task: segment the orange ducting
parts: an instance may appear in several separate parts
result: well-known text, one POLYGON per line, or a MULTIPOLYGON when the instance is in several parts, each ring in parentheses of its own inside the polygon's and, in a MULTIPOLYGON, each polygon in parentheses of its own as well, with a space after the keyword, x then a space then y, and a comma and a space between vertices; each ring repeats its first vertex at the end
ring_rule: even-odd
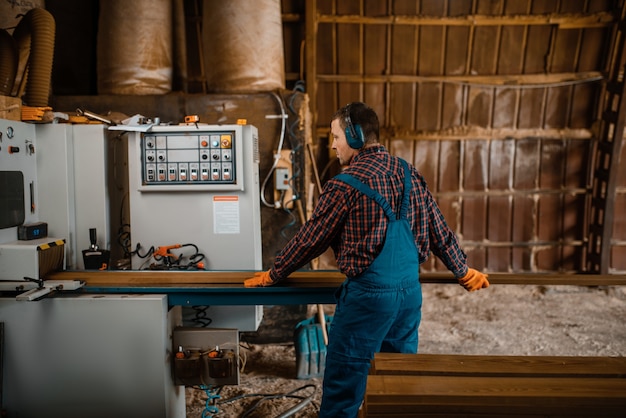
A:
POLYGON ((12 91, 16 75, 19 57, 18 56, 17 48, 14 38, 5 30, 0 28, 0 95, 10 96, 12 91))
POLYGON ((49 99, 55 39, 55 22, 53 17, 46 9, 34 8, 26 13, 15 29, 13 36, 17 45, 19 54, 19 61, 17 73, 13 89, 13 96, 20 96, 25 89, 23 100, 26 105, 36 107, 47 106, 49 99))

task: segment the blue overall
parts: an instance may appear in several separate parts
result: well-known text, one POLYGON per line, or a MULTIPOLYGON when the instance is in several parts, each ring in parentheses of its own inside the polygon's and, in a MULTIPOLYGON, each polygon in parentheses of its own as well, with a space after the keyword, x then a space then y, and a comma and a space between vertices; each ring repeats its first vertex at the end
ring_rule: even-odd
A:
POLYGON ((416 353, 418 344, 418 328, 421 317, 422 294, 419 279, 419 266, 418 253, 413 234, 406 216, 411 188, 411 176, 406 162, 402 160, 404 170, 404 192, 401 207, 397 218, 393 212, 389 203, 378 193, 352 176, 341 174, 335 177, 360 191, 380 205, 389 221, 383 249, 366 271, 358 276, 347 278, 336 293, 337 304, 330 330, 324 374, 322 402, 319 417, 356 417, 364 396, 370 364, 375 352, 391 352, 416 353))

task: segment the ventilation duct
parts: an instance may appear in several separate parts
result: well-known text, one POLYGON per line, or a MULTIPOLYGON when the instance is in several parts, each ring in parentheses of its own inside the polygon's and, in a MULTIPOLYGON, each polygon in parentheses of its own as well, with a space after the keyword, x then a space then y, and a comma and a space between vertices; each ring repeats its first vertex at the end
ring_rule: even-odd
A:
POLYGON ((36 8, 28 11, 18 24, 13 33, 13 37, 17 45, 19 60, 17 72, 13 88, 13 96, 19 97, 26 87, 23 101, 29 106, 39 107, 48 106, 54 52, 55 32, 55 22, 53 17, 46 9, 36 8))
POLYGON ((11 35, 5 29, 0 29, 0 95, 10 96, 12 92, 17 70, 19 58, 15 41, 11 35))

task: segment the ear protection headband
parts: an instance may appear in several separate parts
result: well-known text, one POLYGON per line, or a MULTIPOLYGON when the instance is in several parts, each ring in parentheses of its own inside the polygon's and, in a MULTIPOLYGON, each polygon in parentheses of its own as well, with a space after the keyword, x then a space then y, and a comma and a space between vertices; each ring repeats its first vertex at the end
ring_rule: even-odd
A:
POLYGON ((350 104, 346 108, 346 116, 345 120, 346 124, 345 132, 348 145, 354 149, 361 149, 364 145, 365 141, 363 132, 362 128, 360 124, 353 124, 351 120, 350 111, 350 104))

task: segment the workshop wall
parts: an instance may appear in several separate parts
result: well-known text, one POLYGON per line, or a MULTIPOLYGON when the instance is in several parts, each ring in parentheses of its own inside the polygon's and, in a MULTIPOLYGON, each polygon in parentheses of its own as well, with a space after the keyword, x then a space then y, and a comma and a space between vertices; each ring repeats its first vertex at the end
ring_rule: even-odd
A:
MULTIPOLYGON (((281 0, 285 91, 307 96, 306 113, 310 112, 311 146, 321 183, 340 170, 328 143, 328 119, 337 108, 353 100, 364 100, 380 114, 384 144, 395 154, 412 162, 423 172, 451 227, 457 232, 473 266, 492 272, 592 272, 597 266, 587 260, 600 232, 602 246, 611 253, 601 270, 612 273, 626 272, 626 169, 617 164, 624 154, 620 134, 609 169, 611 181, 605 182, 597 157, 599 145, 611 135, 611 126, 623 127, 623 116, 605 119, 609 94, 620 96, 623 86, 615 76, 623 58, 623 37, 619 28, 624 19, 624 1, 438 0, 398 0, 349 2, 337 0, 281 0), (602 199, 606 206, 594 207, 595 190, 608 186, 610 194, 602 199), (594 224, 594 212, 608 215, 594 224), (615 80, 619 83, 611 90, 606 87, 615 80)), ((94 60, 97 33, 92 27, 102 10, 95 1, 53 0, 45 3, 59 23, 53 82, 54 99, 68 111, 80 104, 86 107, 98 93, 94 60)), ((180 120, 187 111, 205 112, 190 104, 213 100, 207 86, 208 69, 202 56, 210 45, 203 44, 203 14, 208 1, 172 1, 172 19, 184 28, 184 43, 179 30, 174 30, 173 94, 151 97, 153 113, 180 120)), ((287 213, 281 226, 264 219, 263 234, 284 240, 293 232, 287 213)), ((276 114, 276 105, 269 94, 262 99, 248 99, 261 108, 248 110, 259 115, 276 114)), ((306 175, 304 207, 316 199, 315 175, 306 175)), ((277 135, 274 131, 264 147, 262 160, 270 162, 277 135)), ((422 266, 425 271, 445 270, 434 258, 422 266)), ((110 105, 97 110, 115 110, 115 97, 109 97, 110 105)))

